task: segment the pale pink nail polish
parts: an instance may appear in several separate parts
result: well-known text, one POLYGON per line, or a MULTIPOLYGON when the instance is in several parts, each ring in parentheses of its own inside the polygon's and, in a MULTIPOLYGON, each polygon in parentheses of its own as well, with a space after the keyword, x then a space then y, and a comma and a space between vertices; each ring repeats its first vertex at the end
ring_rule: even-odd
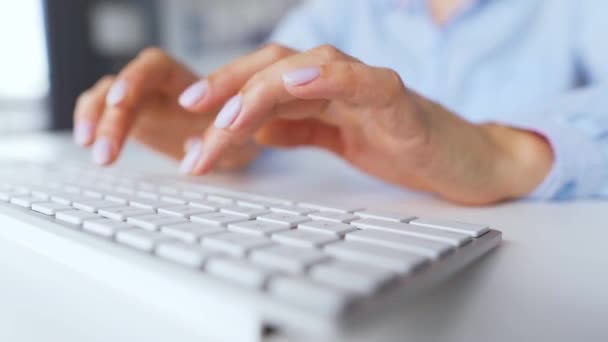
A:
POLYGON ((225 105, 222 109, 217 116, 214 124, 216 128, 223 129, 229 127, 236 118, 241 110, 242 104, 242 95, 239 94, 231 98, 225 105))
POLYGON ((202 156, 203 150, 202 142, 199 138, 198 140, 192 143, 189 148, 187 152, 180 165, 179 171, 183 174, 187 174, 192 173, 202 156))
POLYGON ((316 67, 309 67, 311 68, 306 68, 294 70, 283 74, 282 78, 285 84, 291 86, 298 86, 303 85, 309 83, 313 81, 319 77, 321 73, 320 68, 316 67))
POLYGON ((178 100, 179 104, 183 107, 189 107, 193 106, 197 103, 203 99, 207 92, 209 85, 207 80, 203 80, 193 84, 183 91, 178 100))
POLYGON ((106 99, 106 104, 109 106, 114 106, 121 102, 126 94, 127 84, 125 80, 118 80, 112 85, 107 94, 106 99))
POLYGON ((104 137, 98 139, 93 147, 92 154, 92 160, 95 164, 100 165, 104 165, 109 163, 111 157, 112 149, 112 144, 111 139, 104 137))
POLYGON ((84 145, 92 139, 94 129, 93 124, 89 121, 79 121, 75 123, 73 134, 75 142, 79 145, 84 145))

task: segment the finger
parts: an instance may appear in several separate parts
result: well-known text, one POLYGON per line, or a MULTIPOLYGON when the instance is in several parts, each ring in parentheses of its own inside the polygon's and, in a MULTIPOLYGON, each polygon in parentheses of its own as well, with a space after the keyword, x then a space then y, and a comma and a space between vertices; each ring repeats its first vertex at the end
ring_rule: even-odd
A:
POLYGON ((372 67, 361 63, 343 60, 329 63, 316 67, 301 69, 295 69, 282 75, 286 91, 292 96, 299 99, 318 99, 337 100, 357 105, 374 106, 384 106, 392 103, 397 96, 402 93, 404 86, 400 76, 392 69, 372 67), (320 76, 308 82, 306 75, 316 71, 320 76))
POLYGON ((268 146, 283 147, 316 146, 330 151, 338 155, 343 155, 344 146, 342 142, 339 128, 322 122, 316 119, 291 120, 279 119, 274 119, 264 125, 255 135, 257 144, 268 146))
POLYGON ((98 124, 96 135, 96 141, 93 152, 93 161, 100 165, 108 165, 116 159, 121 149, 138 112, 138 108, 142 102, 147 101, 152 97, 172 97, 176 98, 181 90, 196 79, 195 75, 160 49, 152 48, 145 50, 122 70, 109 90, 106 99, 106 109, 98 124))
POLYGON ((74 114, 74 139, 76 143, 82 146, 89 146, 94 140, 97 123, 105 108, 105 99, 108 91, 114 80, 114 76, 105 76, 98 81, 92 88, 82 93, 77 99, 74 114))
POLYGON ((182 106, 190 111, 197 113, 204 113, 223 105, 230 97, 234 96, 253 75, 277 61, 296 53, 296 51, 280 45, 274 44, 269 44, 252 53, 239 58, 212 73, 205 79, 197 82, 190 86, 180 95, 179 102, 182 106))
MULTIPOLYGON (((223 170, 233 170, 241 168, 247 165, 256 158, 260 151, 259 147, 254 141, 250 140, 242 144, 232 146, 227 152, 223 158, 218 161, 217 168, 223 170)), ((183 159, 179 169, 181 174, 192 174, 194 168, 197 164, 202 154, 204 146, 204 138, 197 136, 187 139, 184 145, 185 156, 183 159)))
POLYGON ((259 72, 247 82, 239 94, 229 100, 217 116, 214 126, 210 127, 207 133, 206 149, 202 159, 195 169, 195 174, 204 173, 212 169, 214 164, 218 161, 229 147, 249 138, 264 121, 273 116, 276 107, 294 100, 299 100, 288 92, 282 76, 293 70, 305 70, 299 78, 300 84, 310 83, 321 77, 320 69, 311 69, 310 65, 322 65, 335 61, 342 61, 357 62, 353 58, 343 54, 334 48, 325 46, 300 54, 291 56, 278 62, 259 72))
POLYGON ((137 107, 144 97, 152 91, 175 97, 188 85, 196 80, 196 75, 183 65, 174 59, 160 48, 146 48, 120 72, 115 83, 108 94, 107 101, 108 106, 112 106, 126 110, 131 110, 137 107))

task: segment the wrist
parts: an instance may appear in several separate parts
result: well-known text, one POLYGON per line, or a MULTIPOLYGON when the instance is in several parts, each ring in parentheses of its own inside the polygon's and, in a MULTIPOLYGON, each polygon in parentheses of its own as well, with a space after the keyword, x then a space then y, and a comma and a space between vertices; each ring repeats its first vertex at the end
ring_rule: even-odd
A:
POLYGON ((495 166, 493 179, 497 187, 498 196, 501 200, 519 198, 526 196, 539 186, 551 170, 554 160, 553 150, 548 141, 540 135, 533 132, 491 123, 479 126, 483 133, 492 143, 496 150, 495 166))

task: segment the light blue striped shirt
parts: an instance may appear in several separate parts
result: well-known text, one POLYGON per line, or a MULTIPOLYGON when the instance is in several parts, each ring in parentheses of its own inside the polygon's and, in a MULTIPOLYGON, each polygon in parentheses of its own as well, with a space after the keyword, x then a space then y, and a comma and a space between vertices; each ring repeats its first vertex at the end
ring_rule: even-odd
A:
POLYGON ((445 26, 438 26, 433 22, 424 0, 317 0, 304 3, 289 14, 277 27, 272 40, 302 50, 325 44, 331 44, 369 64, 392 68, 398 72, 407 86, 449 108, 472 122, 495 122, 535 131, 547 137, 555 152, 555 162, 549 175, 529 197, 541 199, 565 199, 608 195, 608 39, 608 0, 474 0, 445 26))

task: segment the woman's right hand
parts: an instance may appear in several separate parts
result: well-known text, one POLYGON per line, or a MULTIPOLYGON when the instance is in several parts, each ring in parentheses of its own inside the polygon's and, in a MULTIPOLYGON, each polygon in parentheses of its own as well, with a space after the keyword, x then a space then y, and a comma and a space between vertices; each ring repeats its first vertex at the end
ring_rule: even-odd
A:
MULTIPOLYGON (((144 50, 117 75, 105 76, 78 98, 74 114, 74 138, 79 145, 92 148, 93 161, 100 165, 109 165, 117 159, 128 137, 131 136, 143 144, 177 160, 182 160, 187 145, 194 143, 201 144, 202 133, 212 124, 219 109, 254 75, 260 70, 293 52, 284 48, 278 49, 271 45, 236 60, 213 73, 200 82, 198 76, 159 48, 149 48, 144 50)), ((232 169, 245 166, 255 158, 259 150, 252 141, 241 146, 233 146, 217 166, 232 169)), ((187 159, 182 165, 185 169, 189 168, 187 159)))

